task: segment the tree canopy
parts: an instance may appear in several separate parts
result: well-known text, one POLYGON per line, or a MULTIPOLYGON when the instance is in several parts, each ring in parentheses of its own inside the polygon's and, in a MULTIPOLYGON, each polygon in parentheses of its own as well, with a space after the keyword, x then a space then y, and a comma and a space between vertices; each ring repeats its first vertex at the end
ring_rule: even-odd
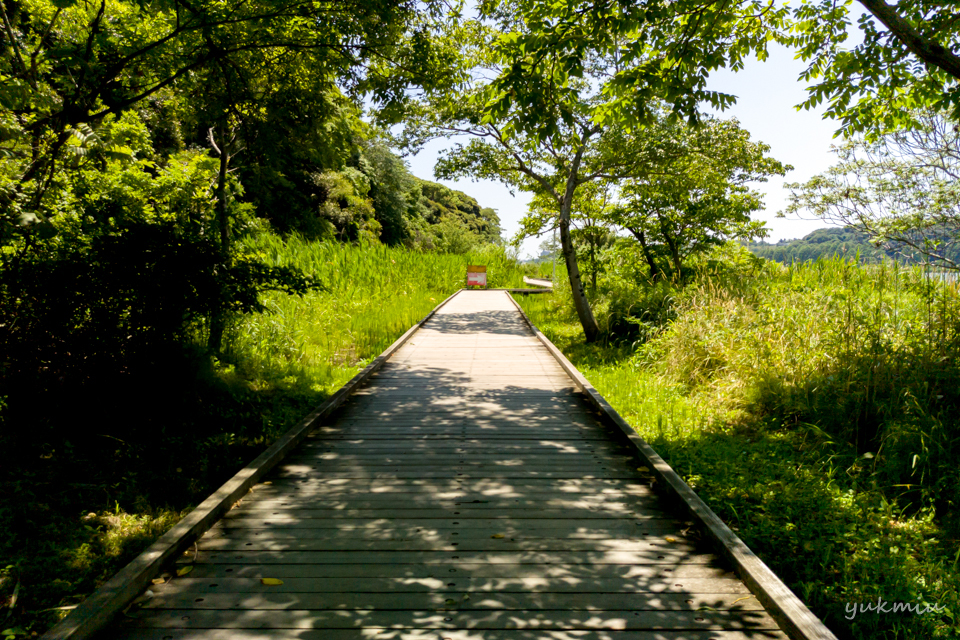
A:
POLYGON ((873 242, 912 261, 928 260, 943 268, 960 269, 960 264, 955 261, 960 230, 960 134, 957 127, 942 114, 913 112, 910 117, 918 124, 910 129, 894 131, 878 138, 854 138, 833 149, 840 159, 837 164, 803 184, 787 184, 791 191, 789 206, 782 214, 811 214, 832 223, 851 227, 866 233, 873 242))
POLYGON ((800 79, 814 83, 808 88, 809 96, 802 106, 809 108, 826 101, 828 105, 825 116, 839 120, 844 133, 880 133, 917 124, 912 115, 917 107, 950 112, 954 120, 960 120, 960 56, 955 52, 960 45, 960 23, 956 18, 956 6, 934 0, 907 0, 891 5, 881 0, 858 0, 869 13, 861 15, 857 25, 862 41, 853 47, 846 46, 851 30, 850 16, 853 1, 807 0, 794 10, 791 36, 783 41, 797 48, 799 55, 810 64, 800 79))
POLYGON ((752 239, 766 236, 764 222, 752 220, 750 214, 763 207, 761 195, 749 187, 751 183, 766 181, 771 175, 783 175, 792 168, 768 156, 769 145, 750 141, 750 136, 735 120, 727 121, 709 118, 698 127, 666 126, 656 133, 671 142, 672 155, 657 154, 644 173, 623 181, 618 202, 607 217, 609 221, 629 231, 639 242, 653 279, 660 277, 665 271, 658 253, 665 249, 663 260, 668 261, 676 278, 682 274, 685 258, 731 239, 752 239))

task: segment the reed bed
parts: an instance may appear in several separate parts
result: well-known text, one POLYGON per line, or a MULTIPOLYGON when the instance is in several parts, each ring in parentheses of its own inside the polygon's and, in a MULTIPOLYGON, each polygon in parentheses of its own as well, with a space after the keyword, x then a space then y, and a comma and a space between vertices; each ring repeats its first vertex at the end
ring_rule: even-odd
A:
POLYGON ((427 253, 382 245, 355 245, 327 242, 310 242, 295 236, 286 239, 264 233, 246 238, 243 250, 257 255, 273 266, 293 266, 317 278, 325 289, 300 297, 278 293, 265 294, 263 302, 268 312, 242 318, 230 333, 227 360, 233 363, 238 374, 258 385, 297 384, 318 392, 331 393, 449 295, 465 285, 466 266, 475 263, 488 268, 488 287, 522 287, 522 268, 499 247, 489 246, 465 255, 427 253))
POLYGON ((865 267, 843 258, 789 266, 747 259, 706 261, 689 282, 653 296, 647 284, 605 283, 595 301, 602 325, 624 326, 605 315, 606 310, 630 308, 634 324, 652 316, 661 320, 626 339, 610 333, 604 343, 586 346, 562 281, 555 299, 531 298, 520 301, 529 315, 630 423, 841 638, 871 639, 960 638, 960 464, 960 303, 955 286, 917 269, 888 264, 865 267), (927 612, 883 613, 864 608, 882 601, 914 604, 927 612))

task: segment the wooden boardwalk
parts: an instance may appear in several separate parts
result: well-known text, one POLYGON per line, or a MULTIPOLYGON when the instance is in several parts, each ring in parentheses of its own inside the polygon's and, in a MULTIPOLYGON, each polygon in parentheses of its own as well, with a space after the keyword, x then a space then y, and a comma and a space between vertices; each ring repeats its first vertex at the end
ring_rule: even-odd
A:
POLYGON ((524 284, 528 284, 533 285, 539 287, 543 287, 552 290, 553 288, 553 284, 551 280, 540 278, 533 278, 525 276, 524 275, 523 280, 524 284))
POLYGON ((604 425, 576 392, 573 382, 533 334, 504 292, 464 291, 451 300, 387 362, 377 375, 200 540, 196 549, 180 562, 190 573, 151 588, 152 594, 97 637, 178 640, 198 639, 421 640, 681 640, 787 638, 763 607, 652 491, 634 450, 619 430, 604 425))

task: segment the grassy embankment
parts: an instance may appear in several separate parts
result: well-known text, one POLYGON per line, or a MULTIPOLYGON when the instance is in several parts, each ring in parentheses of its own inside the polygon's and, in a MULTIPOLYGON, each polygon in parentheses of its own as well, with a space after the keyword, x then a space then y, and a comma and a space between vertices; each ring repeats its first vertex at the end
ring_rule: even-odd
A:
POLYGON ((960 638, 960 425, 960 302, 955 289, 925 282, 921 273, 887 265, 864 269, 841 259, 790 267, 742 259, 739 267, 703 272, 681 291, 669 286, 601 291, 596 304, 601 323, 624 325, 624 308, 640 339, 615 345, 586 345, 563 285, 555 298, 529 297, 520 301, 534 323, 544 331, 639 433, 841 638, 876 639, 960 638), (850 607, 876 603, 882 602, 940 606, 940 613, 878 613, 850 607))
POLYGON ((423 254, 402 249, 313 243, 265 234, 246 240, 246 248, 264 255, 270 263, 296 266, 319 278, 327 289, 301 298, 284 294, 266 294, 267 313, 243 317, 230 330, 223 360, 212 362, 196 348, 186 346, 182 372, 136 386, 132 396, 87 398, 84 406, 40 406, 18 425, 6 414, 5 429, 33 429, 51 421, 76 420, 101 422, 90 434, 40 446, 40 452, 6 452, 0 476, 0 601, 0 636, 22 637, 42 632, 155 539, 278 436, 325 399, 442 300, 463 285, 466 264, 488 264, 490 286, 523 286, 519 267, 496 249, 467 255, 423 254))

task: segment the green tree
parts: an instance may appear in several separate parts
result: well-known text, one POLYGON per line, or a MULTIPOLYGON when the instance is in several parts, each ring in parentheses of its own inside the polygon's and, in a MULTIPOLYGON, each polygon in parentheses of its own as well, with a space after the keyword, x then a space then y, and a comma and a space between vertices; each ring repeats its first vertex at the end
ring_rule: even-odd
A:
MULTIPOLYGON (((614 241, 614 234, 609 222, 609 211, 614 204, 613 186, 606 183, 593 181, 582 185, 578 191, 571 209, 571 236, 576 253, 577 263, 582 266, 582 271, 589 283, 591 292, 596 294, 598 277, 604 270, 603 251, 614 241)), ((524 221, 524 230, 517 239, 518 242, 524 238, 524 233, 535 234, 543 233, 555 217, 553 201, 540 197, 534 197, 530 204, 530 210, 524 221)), ((541 244, 541 248, 556 254, 560 253, 560 246, 553 247, 552 239, 541 244)))
POLYGON ((570 229, 572 207, 580 185, 599 180, 614 180, 643 173, 643 128, 664 101, 672 112, 696 121, 702 100, 722 108, 732 102, 733 97, 705 89, 708 71, 728 65, 737 66, 753 51, 765 56, 768 29, 781 27, 784 10, 752 2, 727 5, 662 0, 638 5, 610 2, 541 3, 523 0, 514 2, 481 4, 484 22, 466 26, 458 35, 465 44, 464 67, 470 70, 459 90, 426 101, 410 140, 418 141, 427 135, 473 135, 470 144, 458 144, 436 170, 439 177, 469 176, 495 179, 551 200, 576 310, 588 341, 594 341, 600 331, 583 289, 570 229))
MULTIPOLYGON (((3 190, 0 206, 6 222, 16 224, 19 212, 43 213, 42 199, 72 141, 85 128, 95 131, 106 116, 119 114, 168 89, 186 84, 197 76, 220 70, 218 81, 242 80, 243 57, 256 55, 277 68, 298 61, 351 91, 371 90, 377 102, 390 106, 403 99, 402 89, 413 77, 426 84, 443 74, 431 49, 430 24, 417 3, 382 0, 351 0, 334 4, 284 0, 258 0, 243 3, 193 2, 136 3, 119 0, 92 2, 25 0, 1 5, 3 23, 0 38, 6 54, 0 59, 0 121, 3 131, 3 156, 15 166, 6 168, 14 187, 3 190), (394 66, 403 72, 389 73, 394 66)), ((232 93, 240 83, 225 87, 204 87, 232 93)))
POLYGON ((840 161, 825 172, 802 184, 795 183, 786 185, 791 191, 789 206, 780 215, 810 213, 831 223, 849 226, 866 233, 874 244, 882 246, 910 261, 929 261, 943 268, 959 270, 958 253, 960 246, 960 131, 944 114, 912 112, 911 117, 918 125, 914 128, 895 131, 879 137, 857 137, 833 149, 840 161))
POLYGON ((882 0, 857 0, 868 12, 857 21, 862 42, 851 48, 845 46, 851 28, 850 11, 853 1, 807 0, 794 10, 793 36, 785 40, 797 47, 802 58, 811 62, 802 76, 802 80, 818 80, 808 90, 809 96, 802 106, 810 109, 826 100, 829 104, 824 116, 839 119, 844 133, 871 132, 875 134, 918 124, 910 114, 918 107, 952 112, 952 119, 960 120, 960 57, 955 53, 960 43, 960 25, 955 4, 932 0, 903 0, 891 6, 882 0))
POLYGON ((700 126, 668 125, 653 131, 671 141, 674 154, 658 156, 655 163, 648 166, 646 175, 630 178, 621 184, 618 205, 610 210, 608 220, 628 230, 637 240, 649 267, 651 279, 659 279, 666 269, 659 262, 657 245, 664 248, 675 278, 681 277, 686 257, 732 239, 749 240, 765 236, 764 223, 750 219, 751 213, 762 208, 761 194, 749 188, 749 183, 766 181, 771 175, 783 175, 792 168, 768 156, 769 146, 759 142, 751 142, 749 133, 741 128, 737 121, 708 118, 700 126))

